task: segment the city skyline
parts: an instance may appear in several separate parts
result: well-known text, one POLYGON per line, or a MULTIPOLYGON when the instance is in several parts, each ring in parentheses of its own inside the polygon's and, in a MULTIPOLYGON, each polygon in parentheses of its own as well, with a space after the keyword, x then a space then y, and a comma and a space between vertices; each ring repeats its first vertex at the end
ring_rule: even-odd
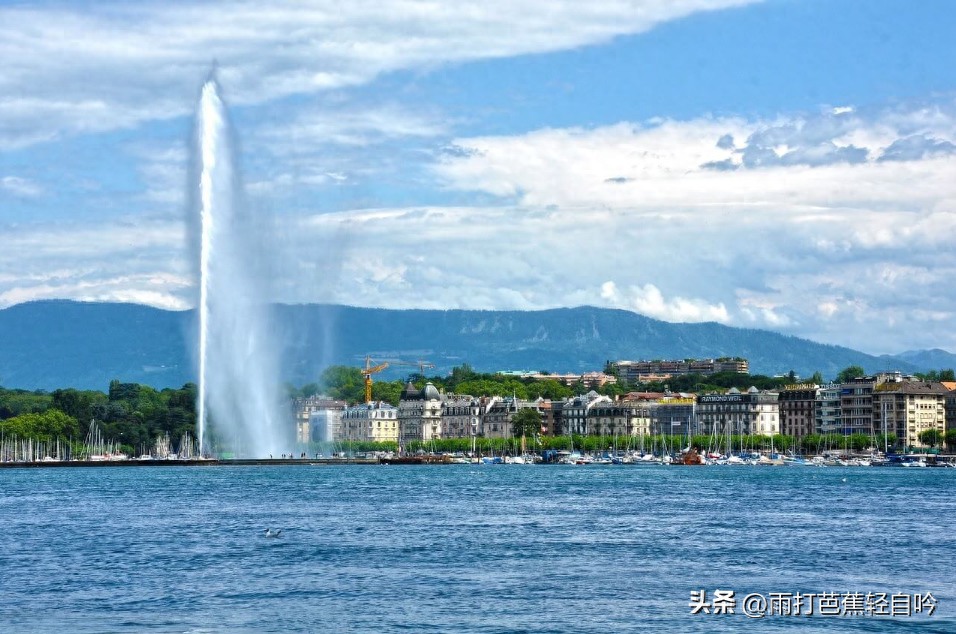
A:
POLYGON ((599 8, 514 2, 471 10, 411 2, 398 9, 353 3, 345 10, 317 3, 311 13, 245 5, 99 4, 77 12, 55 2, 0 6, 0 40, 10 64, 0 72, 0 200, 5 247, 0 255, 0 307, 43 298, 128 301, 177 310, 195 305, 185 233, 188 149, 195 97, 214 60, 238 133, 249 203, 260 213, 274 260, 266 263, 274 300, 404 308, 533 309, 586 304, 626 309, 669 321, 715 321, 735 326, 765 328, 876 353, 935 347, 956 349, 956 335, 947 326, 956 309, 945 289, 956 268, 949 244, 956 233, 956 102, 949 72, 956 54, 944 31, 954 7, 927 1, 900 13, 893 2, 687 1, 678 3, 632 2, 599 8))

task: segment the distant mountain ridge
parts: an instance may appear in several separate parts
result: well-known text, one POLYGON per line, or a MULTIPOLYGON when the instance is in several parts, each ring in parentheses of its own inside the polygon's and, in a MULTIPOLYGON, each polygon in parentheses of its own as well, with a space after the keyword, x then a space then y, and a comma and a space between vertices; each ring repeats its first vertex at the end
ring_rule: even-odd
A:
POLYGON ((948 368, 952 369, 956 368, 956 354, 937 348, 925 350, 911 350, 903 352, 893 356, 913 365, 928 369, 944 369, 948 368))
MULTIPOLYGON (((331 363, 359 365, 367 353, 382 359, 426 359, 436 365, 435 372, 443 373, 466 361, 478 370, 526 369, 562 372, 601 369, 607 359, 637 359, 739 356, 749 359, 752 373, 772 374, 794 371, 806 377, 818 370, 830 378, 847 365, 860 365, 870 372, 893 369, 909 372, 956 365, 922 362, 942 358, 943 351, 910 351, 907 358, 871 355, 844 347, 828 345, 769 331, 737 328, 714 323, 671 324, 627 311, 592 307, 565 308, 536 311, 400 310, 311 304, 275 306, 276 333, 281 333, 282 369, 279 380, 300 384, 316 380, 323 367, 331 363)), ((0 311, 0 386, 36 389, 67 387, 104 390, 112 378, 174 388, 195 379, 189 341, 195 329, 194 311, 169 311, 136 304, 98 303, 51 300, 19 304, 0 311)), ((392 377, 409 372, 408 367, 392 369, 392 377)))

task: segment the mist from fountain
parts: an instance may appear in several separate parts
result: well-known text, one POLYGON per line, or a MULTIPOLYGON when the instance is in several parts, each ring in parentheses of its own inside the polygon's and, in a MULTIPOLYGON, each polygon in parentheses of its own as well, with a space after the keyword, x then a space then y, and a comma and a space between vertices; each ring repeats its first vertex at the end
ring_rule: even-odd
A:
POLYGON ((193 217, 194 244, 198 249, 199 302, 197 432, 201 452, 229 453, 249 457, 263 457, 277 453, 285 446, 279 395, 277 347, 271 341, 269 309, 264 276, 255 266, 262 247, 257 235, 257 224, 247 208, 238 171, 234 144, 227 111, 216 80, 212 77, 203 86, 198 110, 194 161, 197 213, 193 217))

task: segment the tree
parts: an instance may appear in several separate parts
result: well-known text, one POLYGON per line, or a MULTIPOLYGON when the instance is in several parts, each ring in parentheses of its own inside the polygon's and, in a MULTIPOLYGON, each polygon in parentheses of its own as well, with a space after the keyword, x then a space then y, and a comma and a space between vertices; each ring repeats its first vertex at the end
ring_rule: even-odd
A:
POLYGON ((512 420, 512 432, 514 436, 533 436, 540 433, 541 429, 541 415, 535 408, 521 408, 515 415, 512 420))
POLYGON ((92 414, 91 401, 88 395, 81 393, 74 389, 70 388, 65 390, 55 390, 52 394, 52 399, 51 408, 56 409, 78 420, 87 421, 91 420, 92 414))
POLYGON ((952 369, 944 369, 939 372, 939 381, 956 381, 956 372, 952 369))
POLYGON ((545 379, 547 380, 531 381, 527 387, 527 393, 530 398, 542 397, 547 399, 556 400, 573 396, 573 390, 569 387, 553 379, 545 379))
POLYGON ((845 368, 838 373, 835 380, 838 383, 846 383, 853 379, 865 376, 865 370, 861 367, 856 365, 852 365, 845 368))
POLYGON ((869 435, 860 433, 855 433, 850 435, 848 440, 851 448, 855 451, 862 451, 871 446, 872 440, 869 435))
POLYGON ((348 366, 337 365, 326 368, 321 374, 320 381, 324 391, 332 398, 354 403, 359 402, 364 402, 364 378, 360 369, 348 366))
POLYGON ((896 433, 889 433, 885 435, 880 433, 875 436, 875 446, 881 450, 885 447, 893 448, 896 444, 898 439, 896 433))
POLYGON ((813 374, 810 380, 811 383, 817 385, 822 385, 824 382, 822 374, 818 371, 813 373, 813 374))
POLYGON ((921 443, 928 445, 931 447, 935 447, 941 444, 944 434, 937 429, 931 429, 923 431, 919 435, 919 439, 921 443))
POLYGON ((374 401, 383 401, 395 406, 399 404, 401 393, 404 386, 401 381, 388 382, 380 381, 373 384, 372 396, 374 401))
POLYGON ((791 435, 774 434, 772 437, 773 446, 776 451, 783 452, 787 452, 794 444, 794 439, 791 435))
POLYGON ((952 450, 956 450, 956 429, 950 429, 945 434, 945 444, 952 450))
POLYGON ((457 384, 471 379, 475 377, 475 373, 470 365, 464 362, 461 366, 457 366, 452 369, 450 380, 450 384, 453 386, 457 384))
POLYGON ((818 434, 807 434, 801 438, 801 445, 805 451, 815 453, 820 452, 820 447, 823 441, 823 436, 818 434))
POLYGON ((75 419, 58 410, 50 409, 40 413, 29 413, 14 417, 0 423, 0 427, 5 435, 12 435, 24 439, 32 439, 45 442, 50 442, 60 438, 68 439, 79 435, 79 427, 75 419))

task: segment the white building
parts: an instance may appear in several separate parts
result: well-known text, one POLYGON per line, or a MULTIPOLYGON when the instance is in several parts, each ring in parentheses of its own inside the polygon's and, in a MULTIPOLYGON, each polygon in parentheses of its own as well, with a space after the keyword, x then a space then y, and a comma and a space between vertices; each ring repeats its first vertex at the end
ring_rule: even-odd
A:
POLYGON ((353 441, 368 441, 381 442, 390 441, 397 442, 399 437, 398 408, 380 401, 376 402, 359 404, 345 409, 342 416, 342 440, 353 441))
POLYGON ((702 394, 698 399, 697 411, 698 425, 697 434, 715 434, 771 435, 780 433, 778 393, 770 391, 761 391, 753 386, 743 393, 733 387, 725 394, 702 394))
POLYGON ((398 411, 399 431, 399 441, 402 446, 414 441, 425 441, 441 438, 442 396, 438 389, 431 383, 427 383, 423 390, 418 390, 410 381, 405 387, 401 395, 398 411))

